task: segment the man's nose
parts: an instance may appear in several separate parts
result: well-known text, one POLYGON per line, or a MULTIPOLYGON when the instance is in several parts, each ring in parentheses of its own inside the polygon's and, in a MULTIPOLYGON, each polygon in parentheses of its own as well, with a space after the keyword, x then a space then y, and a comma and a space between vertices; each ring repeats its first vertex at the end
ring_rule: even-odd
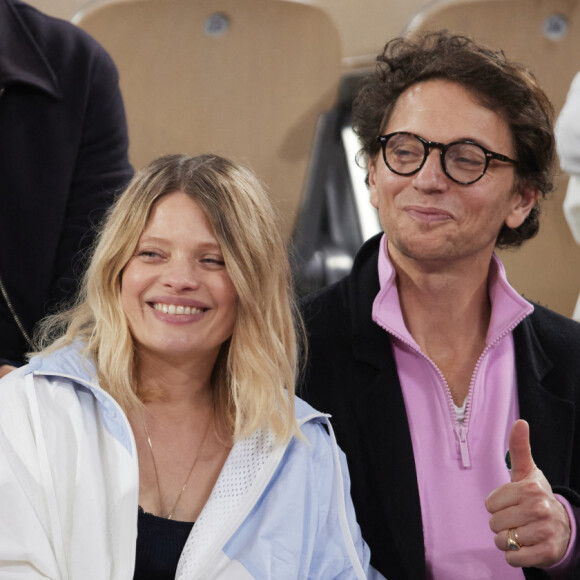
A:
POLYGON ((421 169, 415 174, 413 182, 415 186, 423 190, 436 192, 446 187, 449 180, 445 173, 442 165, 441 150, 435 147, 430 147, 428 154, 421 169))

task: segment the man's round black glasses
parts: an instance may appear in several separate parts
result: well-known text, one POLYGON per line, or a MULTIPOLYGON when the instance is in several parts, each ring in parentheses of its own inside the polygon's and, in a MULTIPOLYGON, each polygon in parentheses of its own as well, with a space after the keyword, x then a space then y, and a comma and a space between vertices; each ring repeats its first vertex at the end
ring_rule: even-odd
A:
POLYGON ((417 173, 423 166, 432 147, 441 149, 440 160, 443 171, 454 182, 464 185, 469 185, 479 180, 485 173, 491 159, 516 164, 517 162, 504 155, 489 150, 477 143, 468 139, 456 141, 446 144, 428 141, 421 137, 412 133, 400 131, 380 136, 376 139, 381 145, 384 162, 392 172, 399 175, 408 176, 417 173))

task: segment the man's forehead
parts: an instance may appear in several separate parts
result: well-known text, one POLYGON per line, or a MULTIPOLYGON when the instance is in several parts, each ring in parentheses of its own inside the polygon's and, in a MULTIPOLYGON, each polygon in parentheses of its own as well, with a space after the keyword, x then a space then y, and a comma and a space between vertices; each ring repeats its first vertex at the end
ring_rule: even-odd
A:
POLYGON ((413 84, 402 93, 393 106, 381 130, 382 134, 397 131, 408 131, 419 134, 429 140, 443 142, 466 139, 471 139, 492 150, 499 150, 506 155, 513 154, 513 139, 509 125, 502 114, 489 108, 474 92, 455 82, 444 79, 430 79, 413 84))

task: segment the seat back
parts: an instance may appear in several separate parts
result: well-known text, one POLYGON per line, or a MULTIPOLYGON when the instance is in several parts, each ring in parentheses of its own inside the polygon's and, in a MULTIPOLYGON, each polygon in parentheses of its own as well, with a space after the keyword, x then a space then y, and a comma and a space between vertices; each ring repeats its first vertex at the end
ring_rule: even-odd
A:
POLYGON ((374 64, 376 56, 389 39, 403 34, 412 17, 431 0, 301 0, 296 0, 321 7, 330 15, 340 34, 343 50, 343 65, 345 70, 360 69, 374 64))
MULTIPOLYGON (((440 0, 429 5, 414 18, 407 33, 444 28, 471 36, 503 50, 506 55, 529 66, 550 98, 557 114, 563 106, 571 81, 580 67, 580 2, 573 0, 440 0)), ((562 207, 567 185, 567 176, 557 171, 554 191, 544 203, 538 236, 516 251, 499 252, 513 286, 529 299, 536 300, 565 315, 571 317, 580 287, 580 248, 575 244, 563 214, 562 207)))
POLYGON ((86 0, 29 0, 26 2, 43 12, 52 16, 67 20, 74 16, 74 15, 86 2, 86 0))
POLYGON ((321 112, 333 106, 340 76, 340 45, 337 31, 327 15, 316 7, 280 0, 130 0, 96 4, 76 16, 74 21, 96 38, 109 52, 119 68, 121 87, 126 105, 130 139, 130 157, 136 168, 163 154, 181 152, 196 154, 211 152, 229 156, 250 166, 265 183, 273 196, 283 217, 285 235, 290 234, 299 204, 317 120, 321 112))

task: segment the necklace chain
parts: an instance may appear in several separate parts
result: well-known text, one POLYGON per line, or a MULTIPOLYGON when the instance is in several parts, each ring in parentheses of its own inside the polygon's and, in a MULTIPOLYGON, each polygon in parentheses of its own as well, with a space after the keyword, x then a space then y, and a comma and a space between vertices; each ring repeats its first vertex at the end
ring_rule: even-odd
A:
MULTIPOLYGON (((171 520, 179 502, 187 486, 192 473, 198 460, 204 445, 208 433, 211 420, 208 419, 202 440, 198 448, 188 473, 182 486, 175 502, 167 517, 167 519, 171 520)), ((163 518, 163 504, 160 483, 158 470, 153 449, 153 446, 149 432, 146 425, 145 416, 143 416, 143 425, 153 464, 159 501, 159 512, 163 518)))

